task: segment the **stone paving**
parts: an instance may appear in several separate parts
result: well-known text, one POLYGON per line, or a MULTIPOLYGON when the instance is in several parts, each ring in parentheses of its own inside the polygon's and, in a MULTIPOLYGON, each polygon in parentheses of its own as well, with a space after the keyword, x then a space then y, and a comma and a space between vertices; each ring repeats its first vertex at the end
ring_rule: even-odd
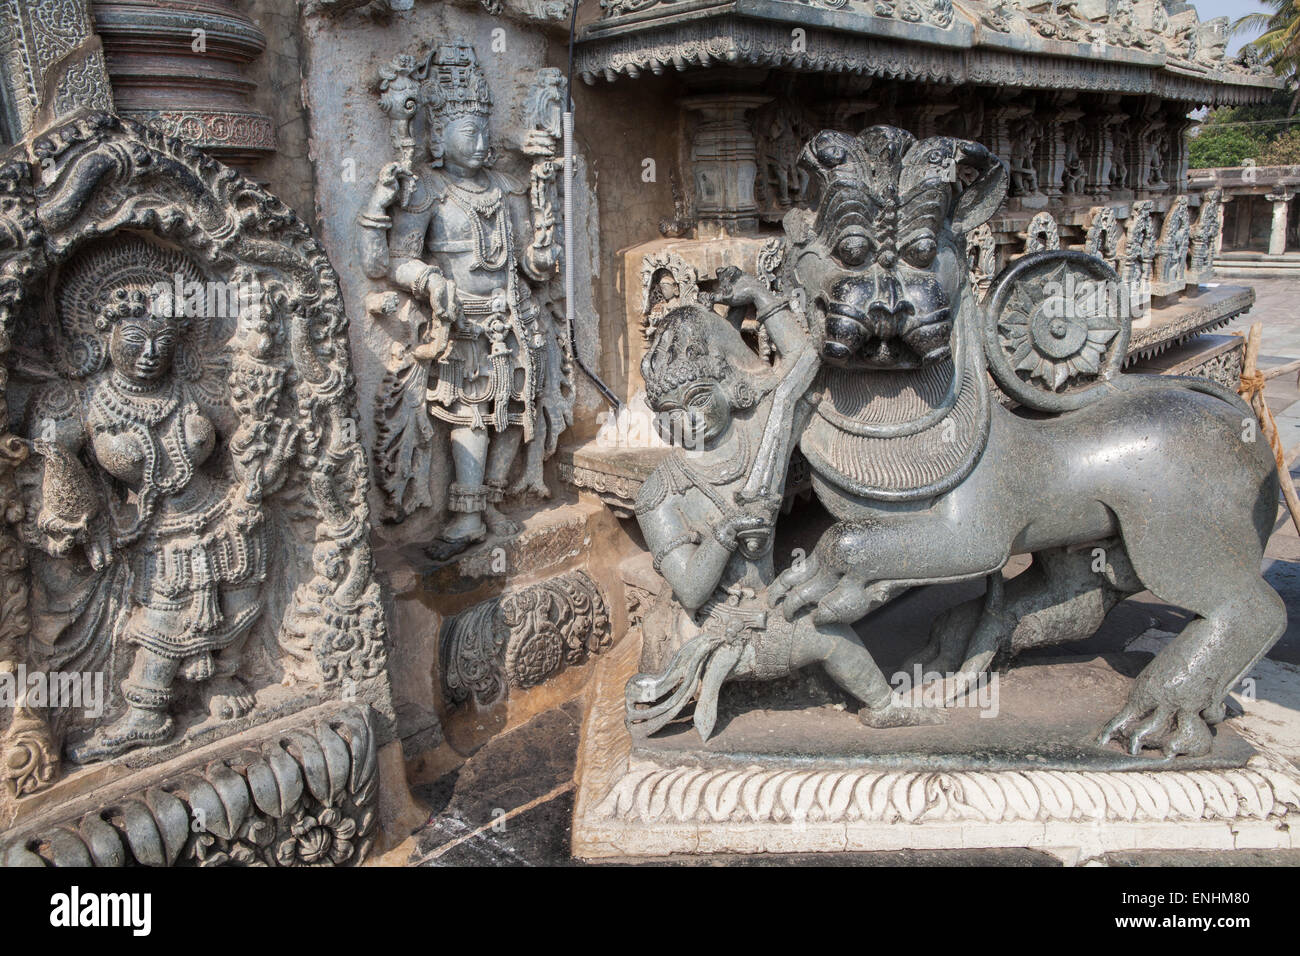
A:
MULTIPOLYGON (((416 793, 431 809, 430 821, 402 849, 412 848, 407 865, 579 865, 569 857, 569 830, 574 794, 573 774, 582 712, 580 701, 573 701, 489 742, 456 771, 416 793)), ((1265 576, 1284 598, 1291 613, 1288 629, 1260 667, 1260 688, 1269 688, 1271 712, 1288 742, 1300 749, 1300 537, 1280 501, 1278 519, 1266 553, 1265 576)), ((915 851, 788 856, 685 858, 657 862, 673 865, 715 865, 945 866, 958 865, 1057 866, 1060 861, 1046 853, 1021 849, 988 851, 915 851)), ((1256 280, 1257 305, 1227 330, 1245 330, 1254 321, 1264 323, 1260 367, 1276 366, 1300 357, 1300 279, 1256 280)), ((1144 593, 1116 607, 1096 636, 1087 641, 1050 650, 1052 655, 1123 653, 1142 636, 1180 630, 1188 615, 1144 593)), ((1157 851, 1109 854, 1103 862, 1117 866, 1201 865, 1300 865, 1300 850, 1222 853, 1157 851)), ((971 584, 913 591, 889 609, 895 633, 921 633, 934 610, 970 597, 971 584)), ((1300 390, 1294 377, 1271 380, 1266 395, 1288 450, 1300 446, 1300 390)), ((881 648, 882 664, 906 649, 893 642, 881 648)), ((809 524, 797 537, 815 536, 816 524, 809 524)), ((1299 462, 1292 473, 1300 480, 1299 462)))

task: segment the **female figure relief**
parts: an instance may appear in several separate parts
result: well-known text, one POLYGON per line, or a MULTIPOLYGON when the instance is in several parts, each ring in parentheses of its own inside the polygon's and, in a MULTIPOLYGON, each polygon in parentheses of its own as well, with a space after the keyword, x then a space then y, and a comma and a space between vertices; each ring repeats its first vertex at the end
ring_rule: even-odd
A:
POLYGON ((728 679, 776 679, 818 661, 835 682, 863 703, 859 718, 875 727, 925 722, 930 716, 897 703, 882 673, 855 633, 848 626, 815 624, 808 613, 791 621, 768 606, 766 590, 773 579, 772 538, 784 480, 778 477, 768 496, 754 500, 747 495, 773 433, 785 436, 776 466, 783 475, 792 441, 807 418, 802 402, 781 401, 782 382, 797 377, 799 361, 807 359, 807 335, 787 305, 755 279, 730 268, 721 272, 715 300, 738 308, 753 304, 777 351, 776 366, 763 364, 728 320, 707 309, 688 305, 668 313, 642 368, 649 403, 664 439, 682 445, 647 478, 637 499, 636 515, 657 569, 672 589, 674 603, 666 616, 661 607, 646 617, 647 640, 656 640, 655 627, 667 630, 667 645, 675 652, 663 673, 635 675, 626 686, 628 722, 650 734, 667 725, 695 698, 694 726, 706 741, 716 721, 718 691, 728 679))
POLYGON ((207 392, 203 382, 203 358, 178 352, 191 323, 183 304, 168 293, 174 275, 126 265, 111 253, 83 258, 64 281, 59 300, 61 325, 74 376, 86 380, 76 395, 61 381, 34 396, 27 417, 41 471, 39 501, 28 531, 48 554, 67 557, 79 546, 93 573, 89 583, 73 581, 61 595, 37 586, 37 628, 55 660, 68 660, 83 647, 110 642, 100 659, 131 653, 130 673, 119 688, 126 705, 123 715, 67 748, 70 759, 82 763, 110 758, 136 747, 164 742, 174 734, 173 701, 177 679, 201 685, 210 714, 221 719, 242 716, 254 706, 253 696, 237 675, 248 632, 261 612, 267 557, 261 498, 281 485, 298 434, 295 426, 271 417, 284 373, 264 361, 271 344, 259 303, 244 308, 229 371, 229 400, 207 392))

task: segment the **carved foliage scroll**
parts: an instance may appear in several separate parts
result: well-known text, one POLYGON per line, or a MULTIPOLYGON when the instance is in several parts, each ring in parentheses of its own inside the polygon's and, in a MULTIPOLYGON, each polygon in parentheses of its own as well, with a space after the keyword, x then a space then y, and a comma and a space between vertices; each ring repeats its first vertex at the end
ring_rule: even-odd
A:
POLYGON ((498 701, 508 688, 526 688, 539 684, 566 667, 579 665, 611 644, 609 609, 601 590, 585 572, 574 571, 475 605, 448 622, 442 635, 442 671, 445 697, 456 704, 472 697, 480 707, 498 701))

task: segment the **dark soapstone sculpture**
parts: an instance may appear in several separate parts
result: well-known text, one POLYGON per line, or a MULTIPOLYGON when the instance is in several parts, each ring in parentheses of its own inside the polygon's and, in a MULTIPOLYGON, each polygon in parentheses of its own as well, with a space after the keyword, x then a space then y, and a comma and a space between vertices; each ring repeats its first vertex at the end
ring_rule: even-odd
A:
POLYGON ((1008 190, 1008 168, 978 143, 875 126, 856 136, 823 130, 806 145, 799 160, 810 185, 803 203, 786 214, 782 290, 729 268, 719 272, 712 303, 729 306, 728 316, 696 304, 664 314, 642 372, 662 432, 682 445, 645 483, 635 509, 656 567, 672 588, 672 607, 646 616, 646 637, 668 645, 672 657, 663 673, 635 675, 626 686, 628 723, 653 734, 695 700, 695 726, 706 740, 714 726, 719 688, 730 679, 775 679, 813 662, 862 703, 861 718, 873 727, 915 723, 928 716, 896 699, 852 624, 912 586, 986 578, 986 596, 939 616, 916 663, 949 675, 946 695, 960 694, 1001 654, 1089 637, 1115 602, 1144 589, 1193 613, 1193 620, 1137 676, 1125 707, 1103 728, 1096 743, 1123 742, 1131 754, 1206 755, 1227 695, 1284 631, 1285 606, 1259 573, 1278 494, 1274 465, 1249 408, 1235 395, 1203 379, 1119 374, 1130 335, 1130 286, 1103 260, 1072 250, 1026 254, 1004 270, 981 301, 970 283, 964 237, 996 214, 1008 190), (814 491, 835 520, 812 554, 776 576, 770 550, 790 456, 797 446, 811 466, 814 491), (751 308, 774 348, 771 365, 745 343, 740 327, 751 308), (1034 569, 1004 585, 1001 571, 1013 554, 1033 554, 1034 569), (995 401, 988 373, 1018 408, 995 401))

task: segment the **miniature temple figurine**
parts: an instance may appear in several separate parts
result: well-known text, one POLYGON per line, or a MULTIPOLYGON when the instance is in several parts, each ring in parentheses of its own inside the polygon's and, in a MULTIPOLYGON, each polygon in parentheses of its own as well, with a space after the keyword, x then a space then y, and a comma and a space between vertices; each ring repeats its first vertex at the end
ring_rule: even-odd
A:
POLYGON ((174 275, 199 275, 185 258, 138 241, 84 255, 64 274, 58 298, 59 318, 74 382, 55 379, 39 389, 27 412, 36 472, 30 483, 30 515, 25 530, 30 542, 58 559, 84 555, 89 578, 41 565, 34 600, 35 630, 51 663, 63 669, 92 669, 117 655, 130 655, 130 671, 121 688, 126 713, 66 748, 73 762, 89 763, 170 739, 174 731, 172 707, 178 680, 199 686, 213 718, 239 718, 254 706, 253 694, 239 676, 243 646, 262 609, 268 557, 262 501, 282 484, 297 441, 299 427, 270 415, 283 383, 284 371, 263 361, 269 341, 260 301, 245 301, 225 360, 203 354, 215 328, 212 316, 197 315, 170 293, 174 275), (225 365, 231 404, 222 400, 221 364, 225 365))
POLYGON ((815 349, 788 304, 759 281, 732 267, 721 271, 714 300, 732 306, 733 314, 752 304, 775 346, 777 363, 770 367, 743 342, 738 327, 709 309, 691 305, 669 312, 642 366, 648 401, 665 440, 678 439, 681 446, 645 482, 634 508, 657 568, 672 589, 673 600, 647 618, 647 640, 664 641, 672 657, 662 673, 636 675, 626 685, 627 720, 649 734, 663 728, 695 698, 694 726, 706 741, 717 719, 717 695, 725 680, 778 678, 818 661, 834 681, 863 703, 859 719, 874 727, 931 721, 935 716, 899 704, 869 652, 848 626, 816 626, 808 614, 791 624, 766 606, 766 589, 773 579, 772 544, 792 435, 797 434, 809 410, 799 399, 816 372, 815 349), (766 487, 748 491, 765 467, 774 469, 766 487))
MULTIPOLYGON (((431 440, 428 417, 448 425, 455 476, 447 500, 452 517, 428 551, 436 560, 456 555, 488 534, 516 534, 520 526, 497 510, 506 493, 547 492, 541 477, 541 450, 549 454, 572 417, 566 337, 529 283, 542 288, 557 275, 561 251, 555 239, 554 174, 556 97, 542 90, 533 97, 535 121, 548 127, 531 132, 524 150, 536 156, 531 187, 494 168, 488 121, 493 99, 471 46, 459 41, 439 45, 422 63, 401 57, 386 74, 381 103, 392 118, 397 159, 383 168, 366 210, 361 215, 363 262, 369 276, 386 281, 414 302, 404 313, 413 342, 406 357, 415 382, 395 381, 394 393, 409 394, 427 382, 427 400, 419 407, 401 406, 403 417, 384 423, 380 433, 426 444, 431 440), (427 155, 416 159, 416 128, 427 126, 427 155), (520 448, 529 446, 521 477, 510 485, 520 448)), ((559 76, 542 78, 553 88, 559 76)))

